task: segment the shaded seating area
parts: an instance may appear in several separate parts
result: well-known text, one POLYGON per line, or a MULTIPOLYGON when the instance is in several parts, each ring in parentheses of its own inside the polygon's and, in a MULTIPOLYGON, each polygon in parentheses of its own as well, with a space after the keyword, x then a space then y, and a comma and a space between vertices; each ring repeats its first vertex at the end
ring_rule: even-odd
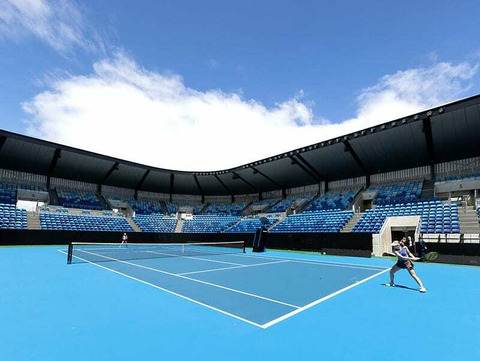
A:
POLYGON ((175 218, 170 217, 166 217, 162 214, 156 213, 158 214, 147 214, 149 215, 141 214, 137 214, 133 219, 137 225, 143 232, 154 233, 174 233, 177 222, 175 218))
POLYGON ((192 220, 185 219, 183 226, 182 232, 187 233, 218 233, 231 226, 240 220, 240 216, 227 216, 205 215, 194 215, 192 220))
POLYGON ((354 211, 320 211, 316 212, 312 212, 292 215, 291 214, 269 232, 278 233, 301 233, 322 232, 331 233, 340 232, 340 231, 350 219, 353 215, 354 211))
POLYGON ((88 231, 126 232, 133 232, 133 229, 125 218, 113 216, 110 217, 106 216, 101 216, 79 215, 59 213, 39 213, 41 229, 48 230, 65 230, 88 231))

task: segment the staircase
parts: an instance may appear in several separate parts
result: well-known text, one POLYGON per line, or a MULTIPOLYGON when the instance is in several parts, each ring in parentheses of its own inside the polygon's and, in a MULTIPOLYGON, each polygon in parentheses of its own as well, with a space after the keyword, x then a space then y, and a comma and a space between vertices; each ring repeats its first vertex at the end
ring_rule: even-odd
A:
POLYGON ((220 232, 221 233, 226 233, 228 230, 233 228, 241 222, 244 218, 242 217, 240 220, 233 224, 227 227, 220 232))
POLYGON ((161 200, 159 202, 161 206, 163 214, 166 215, 168 214, 168 211, 165 201, 161 200))
POLYGON ((204 206, 199 212, 200 215, 204 214, 205 210, 210 206, 210 203, 206 203, 204 206))
POLYGON ((319 195, 318 193, 317 195, 310 200, 311 201, 306 202, 297 208, 295 211, 296 214, 302 213, 305 209, 317 199, 321 197, 320 193, 319 195))
POLYGON ((271 205, 272 206, 268 206, 261 211, 261 213, 268 213, 270 209, 271 209, 282 201, 282 199, 279 200, 271 205))
POLYGON ((39 218, 39 214, 34 212, 27 211, 27 229, 30 230, 41 230, 40 220, 39 218))
POLYGON ((54 205, 56 206, 60 205, 59 203, 58 196, 55 189, 51 189, 48 191, 49 195, 49 203, 50 205, 54 205))
POLYGON ((177 222, 174 233, 182 233, 183 223, 184 225, 184 220, 182 219, 178 219, 177 222))
POLYGON ((351 232, 354 227, 358 221, 362 216, 365 213, 354 213, 354 214, 352 217, 343 228, 342 227, 341 233, 347 233, 351 232))
POLYGON ((434 198, 434 191, 435 181, 433 180, 424 180, 422 190, 422 192, 420 196, 421 199, 430 199, 434 198))
POLYGON ((128 217, 126 219, 127 221, 134 230, 136 232, 142 232, 142 231, 134 221, 132 218, 128 217))
POLYGON ((248 203, 239 213, 242 215, 248 215, 249 213, 249 209, 252 204, 256 202, 252 201, 248 203))
POLYGON ((476 212, 474 209, 469 207, 466 211, 463 209, 459 208, 459 214, 460 232, 464 234, 480 234, 480 227, 476 212))
POLYGON ((267 230, 269 231, 271 230, 286 219, 287 217, 286 213, 284 213, 278 220, 271 225, 269 226, 267 230))
POLYGON ((103 210, 111 210, 111 208, 103 195, 97 194, 97 199, 98 197, 99 202, 101 205, 103 210))

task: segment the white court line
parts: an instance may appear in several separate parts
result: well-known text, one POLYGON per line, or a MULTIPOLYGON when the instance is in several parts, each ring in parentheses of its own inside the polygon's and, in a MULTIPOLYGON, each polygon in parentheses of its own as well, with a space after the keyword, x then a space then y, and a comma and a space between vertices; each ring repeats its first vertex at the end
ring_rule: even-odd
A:
POLYGON ((288 260, 283 260, 281 261, 275 261, 271 262, 254 264, 244 265, 240 265, 238 266, 221 268, 204 270, 180 273, 177 275, 186 275, 203 273, 220 271, 234 269, 245 268, 252 267, 269 265, 274 264, 292 262, 288 260))
MULTIPOLYGON (((180 297, 191 301, 235 318, 255 326, 266 329, 274 325, 323 302, 376 277, 389 271, 388 268, 381 271, 375 274, 328 295, 322 298, 312 302, 302 307, 294 306, 295 310, 280 317, 261 325, 230 313, 187 297, 182 295, 147 282, 133 277, 86 260, 77 256, 72 256, 86 262, 105 269, 112 272, 117 273, 151 286, 180 297)), ((254 257, 273 259, 280 259, 292 261, 299 261, 295 259, 282 257, 264 256, 253 256, 232 254, 237 256, 254 257)), ((305 260, 299 263, 307 263, 324 264, 321 261, 305 260)), ((57 250, 65 254, 67 253, 62 250, 57 250)), ((336 263, 327 262, 329 264, 336 265, 336 263)), ((166 273, 161 271, 159 272, 166 273)))
POLYGON ((133 266, 150 270, 156 272, 188 280, 227 290, 233 292, 245 295, 256 298, 262 299, 270 302, 279 304, 293 308, 297 309, 301 307, 296 305, 295 305, 273 299, 250 293, 238 290, 231 288, 208 282, 169 272, 137 264, 125 261, 102 255, 101 255, 83 250, 76 250, 93 255, 98 257, 98 256, 115 261, 133 266))
MULTIPOLYGON (((78 256, 72 256, 93 265, 102 268, 106 270, 126 277, 147 285, 184 299, 203 306, 221 313, 237 319, 247 323, 258 327, 263 328, 262 325, 256 323, 247 319, 240 317, 236 315, 209 305, 188 297, 167 289, 161 287, 143 280, 134 277, 118 271, 109 268, 93 262, 89 261, 78 256)), ((68 253, 62 250, 57 251, 67 254, 68 253)))
POLYGON ((245 254, 237 254, 233 253, 228 255, 241 257, 260 258, 272 259, 283 260, 288 260, 292 262, 323 265, 335 267, 356 268, 360 269, 375 270, 382 270, 386 269, 385 267, 369 265, 355 264, 335 262, 324 261, 310 260, 299 259, 293 258, 274 256, 251 255, 245 254))
MULTIPOLYGON (((239 266, 244 264, 229 262, 214 260, 206 259, 197 257, 189 256, 180 256, 181 258, 185 258, 198 260, 210 262, 226 264, 234 265, 238 265, 239 266)), ((152 253, 162 255, 168 255, 174 257, 178 256, 178 255, 159 252, 157 251, 145 251, 148 253, 152 253)), ((228 253, 226 254, 231 254, 229 253, 228 253)))
POLYGON ((293 311, 280 317, 260 326, 265 329, 274 325, 275 324, 280 322, 291 317, 312 307, 331 298, 348 290, 372 279, 380 275, 389 271, 389 269, 385 269, 385 270, 373 275, 366 278, 351 285, 339 290, 324 297, 308 304, 293 311))

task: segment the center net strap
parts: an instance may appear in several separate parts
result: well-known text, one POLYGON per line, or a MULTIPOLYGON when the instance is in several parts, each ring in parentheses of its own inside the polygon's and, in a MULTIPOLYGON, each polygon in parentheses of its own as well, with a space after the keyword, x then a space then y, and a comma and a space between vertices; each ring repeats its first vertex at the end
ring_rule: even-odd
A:
POLYGON ((236 242, 216 242, 194 243, 163 243, 141 244, 130 244, 126 245, 117 243, 69 243, 67 263, 97 262, 105 262, 172 257, 186 257, 216 255, 238 253, 245 253, 245 248, 243 240, 236 242))

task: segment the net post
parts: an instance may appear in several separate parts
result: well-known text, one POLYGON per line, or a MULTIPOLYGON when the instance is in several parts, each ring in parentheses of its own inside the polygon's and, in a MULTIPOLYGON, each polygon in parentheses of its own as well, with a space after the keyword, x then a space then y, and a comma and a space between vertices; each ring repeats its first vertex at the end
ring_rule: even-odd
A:
POLYGON ((67 263, 67 264, 71 264, 72 261, 73 247, 72 243, 70 242, 68 245, 67 263))

